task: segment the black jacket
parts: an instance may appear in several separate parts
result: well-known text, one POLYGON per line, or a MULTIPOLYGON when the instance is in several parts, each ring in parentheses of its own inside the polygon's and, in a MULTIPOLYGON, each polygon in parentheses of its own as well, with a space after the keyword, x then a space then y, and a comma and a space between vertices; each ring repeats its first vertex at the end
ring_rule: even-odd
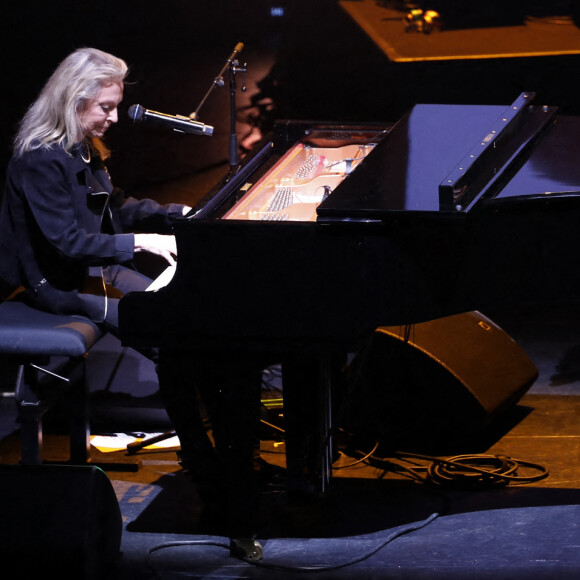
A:
POLYGON ((122 191, 114 189, 103 163, 97 158, 88 163, 82 159, 79 146, 67 154, 59 145, 47 149, 35 149, 12 159, 8 167, 6 185, 0 213, 0 277, 14 287, 23 286, 36 305, 52 312, 84 314, 96 322, 102 322, 106 309, 106 296, 97 301, 89 287, 102 287, 102 284, 88 284, 87 280, 102 277, 102 267, 113 264, 130 264, 133 257, 134 235, 127 231, 153 231, 162 233, 169 231, 172 220, 181 215, 182 206, 175 204, 162 206, 151 200, 138 200, 124 196, 122 191))

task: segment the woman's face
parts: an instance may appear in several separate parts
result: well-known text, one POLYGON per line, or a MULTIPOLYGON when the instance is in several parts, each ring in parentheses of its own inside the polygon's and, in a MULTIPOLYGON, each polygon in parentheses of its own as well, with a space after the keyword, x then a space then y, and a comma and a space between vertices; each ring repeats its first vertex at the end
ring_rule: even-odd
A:
POLYGON ((78 115, 84 132, 84 137, 98 138, 102 138, 110 125, 118 121, 118 115, 117 108, 123 97, 123 86, 119 84, 112 84, 102 88, 96 99, 89 101, 85 109, 78 115))

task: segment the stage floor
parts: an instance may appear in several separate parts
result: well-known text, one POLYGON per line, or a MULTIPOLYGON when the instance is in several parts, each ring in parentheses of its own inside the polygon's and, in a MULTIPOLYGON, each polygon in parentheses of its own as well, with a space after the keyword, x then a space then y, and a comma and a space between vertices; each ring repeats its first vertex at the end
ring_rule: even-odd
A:
MULTIPOLYGON (((202 504, 193 483, 179 465, 175 448, 151 448, 129 457, 124 449, 105 452, 93 447, 92 461, 113 464, 105 469, 117 497, 123 518, 122 555, 111 578, 190 578, 288 578, 304 577, 304 568, 326 568, 316 574, 323 578, 541 578, 576 579, 580 571, 580 424, 580 304, 571 304, 488 314, 519 344, 539 369, 539 377, 524 397, 489 426, 471 435, 461 434, 439 443, 437 431, 423 433, 432 458, 461 454, 509 457, 535 466, 520 465, 517 475, 530 480, 474 489, 450 488, 419 482, 406 476, 401 467, 429 466, 430 461, 407 456, 408 452, 424 453, 419 449, 396 448, 402 452, 362 459, 371 449, 340 433, 331 486, 324 497, 297 500, 284 493, 283 474, 265 490, 257 538, 265 548, 261 564, 248 564, 228 555, 228 538, 202 517, 202 504), (536 479, 544 468, 549 476, 536 479)), ((150 362, 109 336, 94 348, 88 360, 94 435, 165 432, 170 426, 158 398, 154 368, 150 362)), ((11 399, 3 399, 0 404, 2 432, 0 460, 5 465, 19 462, 19 435, 11 399)), ((45 456, 50 462, 66 462, 68 440, 58 413, 46 417, 45 456)), ((284 439, 278 430, 263 425, 261 458, 271 466, 284 468, 284 439)), ((264 401, 283 395, 283 386, 275 375, 263 392, 264 401)), ((283 428, 279 407, 266 413, 267 421, 283 428)), ((412 420, 414 408, 401 408, 397 413, 412 420)))

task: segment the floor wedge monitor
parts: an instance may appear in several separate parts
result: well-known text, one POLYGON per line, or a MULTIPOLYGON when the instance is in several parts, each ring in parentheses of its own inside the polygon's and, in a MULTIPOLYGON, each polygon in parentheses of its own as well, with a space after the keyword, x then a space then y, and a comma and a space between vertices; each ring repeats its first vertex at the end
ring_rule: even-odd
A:
POLYGON ((350 368, 350 396, 346 422, 347 430, 378 439, 387 445, 424 444, 472 433, 488 424, 502 412, 515 404, 534 382, 538 374, 537 368, 520 346, 494 322, 476 310, 415 325, 377 328, 367 351, 357 354, 350 368))

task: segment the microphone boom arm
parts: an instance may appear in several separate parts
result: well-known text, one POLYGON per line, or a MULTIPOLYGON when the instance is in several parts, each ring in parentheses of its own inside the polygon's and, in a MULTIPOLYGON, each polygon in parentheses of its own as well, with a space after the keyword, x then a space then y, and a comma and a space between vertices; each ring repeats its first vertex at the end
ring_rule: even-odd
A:
POLYGON ((239 67, 239 63, 235 57, 244 49, 244 44, 240 42, 237 44, 218 75, 214 79, 210 87, 194 112, 190 114, 190 119, 197 120, 198 115, 200 110, 216 86, 222 87, 224 84, 223 76, 229 67, 230 101, 230 128, 229 151, 230 175, 234 174, 237 170, 238 162, 236 125, 236 104, 235 99, 236 87, 235 74, 241 71, 244 75, 244 81, 242 91, 246 91, 245 82, 246 65, 239 67))
POLYGON ((213 90, 216 86, 223 86, 224 82, 223 80, 223 76, 228 67, 233 65, 236 55, 242 51, 244 47, 244 44, 240 42, 236 46, 224 65, 220 72, 214 79, 211 85, 203 98, 199 104, 195 111, 190 114, 190 119, 196 120, 200 110, 210 95, 213 90))

